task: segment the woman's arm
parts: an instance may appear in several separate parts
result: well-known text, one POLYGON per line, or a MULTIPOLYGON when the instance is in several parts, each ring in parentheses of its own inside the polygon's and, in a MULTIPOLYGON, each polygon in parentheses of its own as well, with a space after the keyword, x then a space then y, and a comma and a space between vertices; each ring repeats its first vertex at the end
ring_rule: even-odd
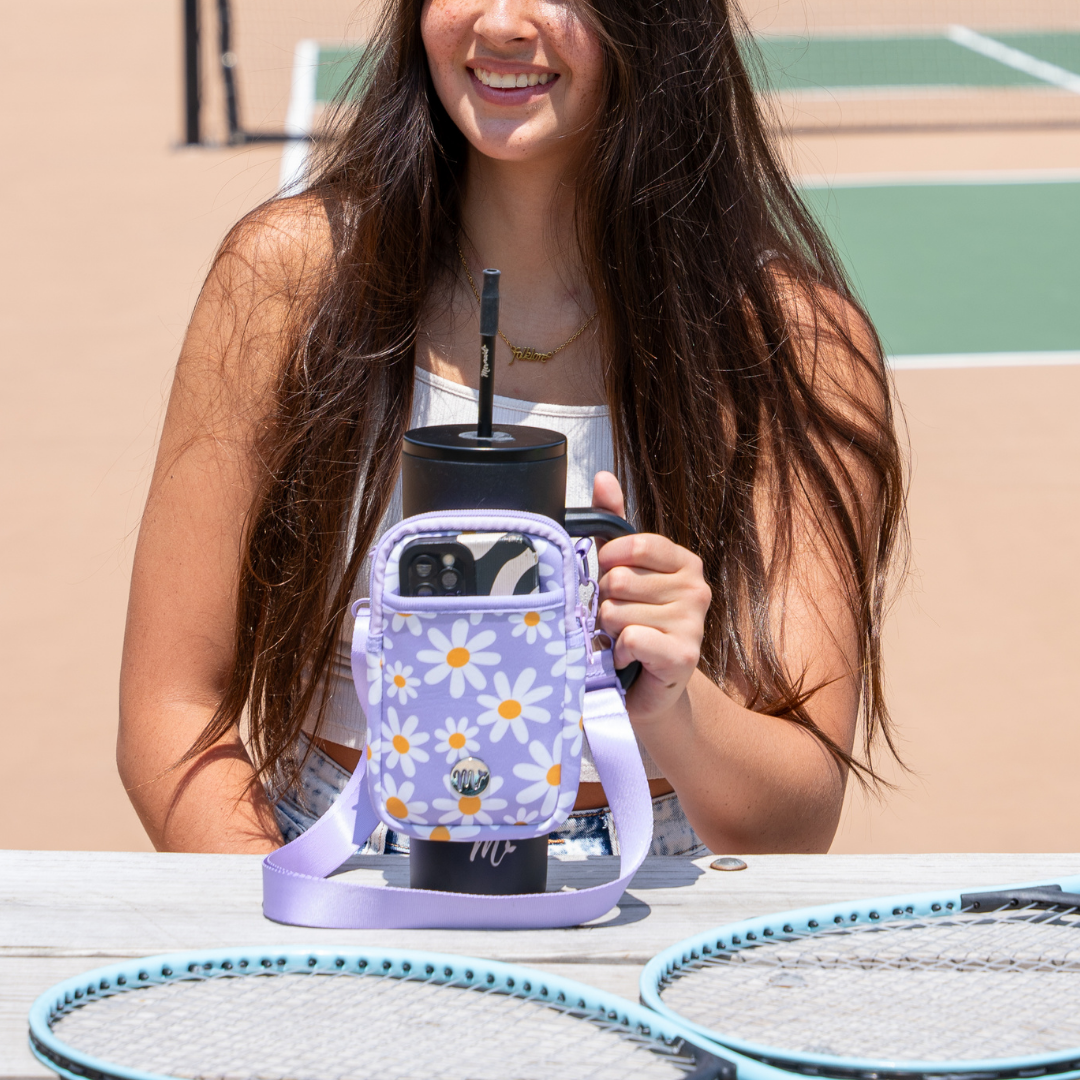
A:
POLYGON ((151 840, 158 849, 179 851, 268 852, 283 842, 270 807, 236 729, 198 757, 178 766, 218 708, 232 665, 238 578, 245 523, 258 484, 257 440, 268 416, 282 360, 281 347, 315 243, 321 241, 318 215, 299 203, 275 206, 243 222, 226 243, 203 288, 178 363, 135 557, 122 664, 117 762, 122 780, 151 840))
MULTIPOLYGON (((679 795, 692 826, 712 850, 729 852, 826 852, 832 841, 843 803, 847 770, 811 732, 792 722, 743 707, 748 698, 737 671, 729 671, 728 694, 698 669, 706 615, 713 599, 698 556, 660 535, 641 534, 607 542, 600 551, 600 625, 618 637, 615 655, 617 667, 638 659, 644 667, 627 698, 634 729, 679 795)), ((791 685, 813 691, 805 706, 822 733, 846 754, 852 751, 859 714, 859 631, 849 603, 847 584, 813 507, 797 498, 793 507, 791 566, 785 587, 772 598, 772 636, 791 685)), ((878 410, 877 390, 843 354, 844 343, 821 336, 808 372, 818 394, 839 410, 878 410)), ((624 498, 614 475, 600 472, 594 484, 594 505, 622 515, 624 498)), ((843 446, 836 453, 858 484, 864 507, 876 506, 876 487, 843 446)), ((850 313, 838 305, 833 311, 860 348, 873 355, 874 343, 850 313)), ((764 547, 769 548, 770 499, 763 496, 757 513, 764 547)), ((793 322, 799 325, 799 297, 791 295, 793 322)), ((865 536, 863 547, 873 551, 877 536, 865 536)), ((871 516, 858 520, 871 531, 877 527, 871 516)))

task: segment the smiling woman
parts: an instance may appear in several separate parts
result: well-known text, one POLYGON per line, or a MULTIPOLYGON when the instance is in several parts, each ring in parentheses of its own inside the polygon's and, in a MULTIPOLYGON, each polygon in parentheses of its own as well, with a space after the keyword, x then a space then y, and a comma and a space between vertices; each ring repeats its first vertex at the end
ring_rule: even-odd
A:
MULTIPOLYGON (((367 80, 357 101, 346 95, 304 195, 272 201, 240 222, 223 244, 198 302, 180 360, 135 563, 124 665, 118 761, 134 803, 157 846, 189 850, 268 850, 307 827, 332 800, 369 739, 386 739, 398 757, 400 806, 408 813, 413 756, 466 753, 476 731, 515 732, 548 716, 539 685, 489 683, 483 628, 466 626, 451 640, 404 613, 400 628, 434 646, 423 674, 406 665, 370 673, 407 712, 411 678, 441 678, 454 708, 433 742, 418 739, 405 714, 371 734, 348 677, 349 602, 366 595, 368 551, 402 513, 397 478, 403 432, 411 426, 475 419, 477 302, 470 284, 484 265, 502 268, 502 325, 512 352, 500 370, 495 419, 563 430, 570 444, 569 502, 632 515, 640 534, 607 543, 599 554, 601 626, 616 640, 615 663, 643 665, 627 703, 654 794, 654 853, 826 849, 835 829, 849 769, 871 779, 870 746, 888 727, 881 681, 880 627, 889 574, 903 529, 901 465, 879 341, 766 139, 741 55, 738 14, 723 0, 395 0, 355 78, 367 80)), ((554 840, 584 852, 618 850, 588 750, 576 811, 554 840)), ((372 850, 401 850, 391 832, 371 839, 372 850)), ((546 637, 541 619, 519 631, 546 637)), ((536 761, 538 786, 554 766, 536 761)))

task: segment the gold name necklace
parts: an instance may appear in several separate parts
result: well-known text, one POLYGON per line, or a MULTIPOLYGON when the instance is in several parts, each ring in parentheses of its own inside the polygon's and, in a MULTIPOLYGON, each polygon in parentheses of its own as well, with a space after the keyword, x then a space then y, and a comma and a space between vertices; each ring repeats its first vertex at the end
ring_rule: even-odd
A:
MULTIPOLYGON (((545 363, 579 338, 597 317, 598 312, 594 312, 571 337, 556 348, 546 352, 541 352, 531 347, 522 347, 514 345, 500 329, 499 335, 510 349, 512 354, 511 365, 516 361, 538 362, 545 363)), ((455 246, 474 296, 479 306, 481 298, 459 243, 455 240, 455 246)))

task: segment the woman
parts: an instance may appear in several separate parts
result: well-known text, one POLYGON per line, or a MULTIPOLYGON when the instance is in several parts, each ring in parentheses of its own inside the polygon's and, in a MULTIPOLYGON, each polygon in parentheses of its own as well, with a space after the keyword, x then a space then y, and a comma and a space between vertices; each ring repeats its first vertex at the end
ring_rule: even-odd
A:
MULTIPOLYGON (((497 356, 501 418, 567 431, 573 469, 567 497, 623 514, 625 486, 640 535, 607 543, 600 553, 600 625, 617 638, 616 663, 643 663, 627 704, 653 787, 657 851, 826 851, 837 826, 848 770, 873 778, 868 752, 876 734, 889 738, 878 648, 886 580, 902 526, 902 473, 880 345, 823 236, 807 215, 768 142, 738 47, 738 22, 726 0, 395 0, 374 43, 368 83, 302 196, 265 204, 227 237, 200 296, 180 359, 136 557, 122 678, 118 767, 154 845, 171 850, 267 852, 329 804, 362 747, 364 720, 347 680, 348 601, 366 593, 366 552, 401 511, 395 490, 402 433, 414 424, 474 417, 478 305, 471 285, 482 266, 502 268, 502 329, 516 348, 554 354, 542 364, 497 356), (852 756, 861 716, 864 754, 852 756)), ((603 788, 586 772, 574 817, 557 840, 610 843, 603 788)), ((374 850, 399 850, 394 835, 373 838, 374 850)))

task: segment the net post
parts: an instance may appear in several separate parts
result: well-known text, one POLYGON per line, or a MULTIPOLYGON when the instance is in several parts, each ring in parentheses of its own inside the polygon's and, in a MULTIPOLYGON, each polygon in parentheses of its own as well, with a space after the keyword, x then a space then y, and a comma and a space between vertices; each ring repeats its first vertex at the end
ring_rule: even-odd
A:
POLYGON ((238 98, 235 73, 236 57, 232 47, 231 6, 230 0, 218 0, 219 52, 225 95, 226 113, 229 143, 234 145, 245 142, 245 136, 240 124, 238 98))
POLYGON ((184 73, 185 145, 201 145, 201 75, 200 52, 200 0, 182 0, 184 31, 184 52, 183 65, 184 73))

